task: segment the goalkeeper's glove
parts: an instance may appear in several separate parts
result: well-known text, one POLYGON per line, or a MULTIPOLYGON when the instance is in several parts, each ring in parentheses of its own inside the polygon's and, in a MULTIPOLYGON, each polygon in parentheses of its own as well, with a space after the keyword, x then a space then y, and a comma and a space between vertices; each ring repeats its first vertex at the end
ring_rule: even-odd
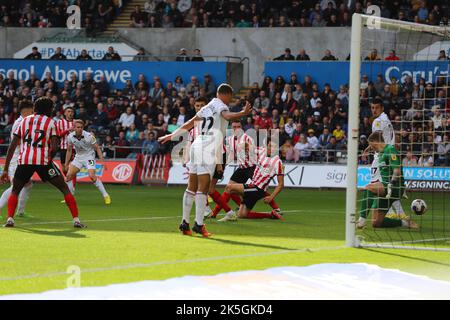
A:
POLYGON ((387 192, 386 197, 387 199, 391 198, 392 192, 392 183, 389 183, 387 186, 387 192))

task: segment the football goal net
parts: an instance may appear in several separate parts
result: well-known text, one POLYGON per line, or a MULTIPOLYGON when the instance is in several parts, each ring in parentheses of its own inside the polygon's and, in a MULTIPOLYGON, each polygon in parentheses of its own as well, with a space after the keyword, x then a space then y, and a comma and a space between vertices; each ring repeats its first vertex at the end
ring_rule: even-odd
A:
POLYGON ((450 59, 450 27, 411 23, 366 15, 354 14, 352 26, 350 64, 350 87, 348 140, 348 164, 346 206, 346 245, 354 247, 368 247, 450 251, 450 59), (381 134, 372 134, 378 130, 381 134))

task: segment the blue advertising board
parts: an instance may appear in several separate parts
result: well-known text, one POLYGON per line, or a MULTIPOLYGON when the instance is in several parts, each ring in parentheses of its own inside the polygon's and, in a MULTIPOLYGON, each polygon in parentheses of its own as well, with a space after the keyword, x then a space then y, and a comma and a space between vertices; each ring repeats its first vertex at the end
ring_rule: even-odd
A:
MULTIPOLYGON (((321 89, 328 82, 333 89, 337 89, 341 85, 349 84, 349 73, 350 63, 347 61, 336 61, 332 62, 328 61, 307 62, 301 61, 273 61, 265 63, 265 75, 274 79, 280 75, 288 82, 292 71, 296 73, 301 83, 306 75, 310 75, 315 83, 316 81, 321 89)), ((402 81, 405 76, 411 76, 414 82, 418 82, 419 79, 423 77, 427 82, 436 82, 436 77, 448 75, 449 69, 449 61, 380 61, 378 62, 363 62, 361 66, 361 74, 367 74, 370 81, 375 81, 378 74, 383 75, 384 80, 389 83, 392 76, 394 76, 402 81)))
MULTIPOLYGON (((404 167, 403 172, 404 178, 408 189, 441 189, 450 190, 450 168, 446 167, 404 167)), ((358 188, 361 188, 370 183, 371 178, 370 167, 358 167, 358 188)))
POLYGON ((84 80, 87 72, 91 73, 95 81, 99 81, 101 77, 105 77, 112 88, 117 89, 123 88, 127 80, 137 81, 139 74, 144 74, 150 83, 154 76, 159 76, 164 85, 169 81, 174 81, 176 76, 180 75, 185 85, 190 82, 191 76, 196 76, 202 84, 204 74, 210 74, 214 82, 218 84, 222 82, 226 82, 226 62, 146 62, 132 61, 128 62, 116 61, 75 61, 69 60, 63 61, 6 59, 0 61, 0 72, 5 78, 9 72, 13 72, 16 79, 29 80, 30 74, 35 73, 38 78, 44 78, 46 72, 51 72, 55 80, 59 83, 69 80, 72 73, 76 73, 79 80, 84 80))

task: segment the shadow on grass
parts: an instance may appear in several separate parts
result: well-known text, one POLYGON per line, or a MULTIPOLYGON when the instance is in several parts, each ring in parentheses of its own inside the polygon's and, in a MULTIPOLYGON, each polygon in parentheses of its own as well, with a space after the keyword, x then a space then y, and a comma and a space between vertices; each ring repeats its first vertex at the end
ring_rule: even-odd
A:
POLYGON ((19 227, 15 227, 14 229, 20 232, 46 236, 55 236, 59 237, 76 238, 80 239, 81 238, 86 238, 86 235, 77 232, 82 230, 73 229, 55 230, 43 230, 31 228, 19 227))
POLYGON ((376 253, 403 258, 417 261, 429 263, 442 266, 450 266, 450 263, 445 263, 428 259, 416 257, 414 257, 403 254, 391 252, 387 252, 384 250, 373 249, 367 248, 362 249, 365 250, 376 253))
POLYGON ((271 249, 280 250, 292 250, 294 251, 298 249, 296 249, 283 247, 270 245, 263 244, 259 244, 246 242, 229 240, 216 238, 210 237, 212 238, 203 238, 206 240, 219 242, 225 244, 233 245, 246 246, 254 247, 271 249))

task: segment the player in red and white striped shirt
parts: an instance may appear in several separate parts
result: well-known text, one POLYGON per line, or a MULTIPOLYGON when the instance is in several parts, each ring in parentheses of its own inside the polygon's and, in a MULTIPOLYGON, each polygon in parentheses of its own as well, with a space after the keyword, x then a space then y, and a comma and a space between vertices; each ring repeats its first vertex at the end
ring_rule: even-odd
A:
MULTIPOLYGON (((64 115, 63 119, 58 120, 56 124, 57 134, 60 139, 60 153, 59 151, 61 162, 62 164, 66 163, 66 158, 68 146, 68 140, 67 138, 70 133, 74 131, 74 116, 75 112, 71 104, 64 107, 64 115)), ((73 179, 67 182, 70 191, 73 195, 75 193, 76 175, 73 179)), ((66 176, 68 172, 65 172, 63 167, 63 172, 66 176)))
MULTIPOLYGON (((244 184, 251 180, 254 174, 257 163, 257 149, 253 139, 242 130, 242 125, 240 121, 236 121, 232 123, 233 135, 226 138, 226 143, 229 162, 237 162, 238 166, 231 177, 229 183, 232 184, 244 184)), ((222 196, 222 200, 228 203, 231 198, 239 207, 241 204, 241 197, 237 194, 229 194, 228 192, 224 192, 222 196)), ((280 207, 272 200, 269 205, 280 214, 280 207)), ((212 217, 216 217, 222 208, 221 206, 217 205, 212 214, 212 217)), ((271 195, 266 192, 267 196, 271 195)), ((228 217, 232 217, 231 213, 228 217)))
MULTIPOLYGON (((260 152, 255 170, 252 178, 250 184, 235 184, 229 183, 226 188, 225 192, 242 195, 243 197, 242 203, 239 209, 238 216, 239 218, 262 219, 260 218, 282 219, 282 217, 275 209, 270 213, 262 213, 251 211, 258 200, 264 199, 264 202, 268 204, 274 200, 276 196, 280 193, 284 186, 284 167, 281 160, 278 155, 278 148, 277 144, 273 142, 268 142, 267 155, 264 152, 260 152), (277 176, 277 181, 278 183, 272 194, 267 195, 266 191, 272 178, 277 176)), ((233 213, 228 213, 225 217, 218 221, 229 221, 237 219, 233 213)))
POLYGON ((15 149, 20 143, 20 153, 17 168, 14 175, 12 192, 8 200, 8 219, 4 227, 14 227, 14 215, 18 202, 18 196, 24 186, 28 183, 35 172, 39 175, 42 181, 48 181, 57 188, 64 194, 65 201, 70 210, 76 228, 84 228, 78 217, 78 209, 75 199, 69 190, 59 170, 52 161, 53 157, 58 149, 59 144, 55 121, 50 117, 53 109, 53 101, 45 96, 36 100, 34 110, 36 114, 25 117, 21 124, 14 133, 14 137, 8 149, 4 171, 0 179, 4 182, 8 181, 8 172, 15 149))

